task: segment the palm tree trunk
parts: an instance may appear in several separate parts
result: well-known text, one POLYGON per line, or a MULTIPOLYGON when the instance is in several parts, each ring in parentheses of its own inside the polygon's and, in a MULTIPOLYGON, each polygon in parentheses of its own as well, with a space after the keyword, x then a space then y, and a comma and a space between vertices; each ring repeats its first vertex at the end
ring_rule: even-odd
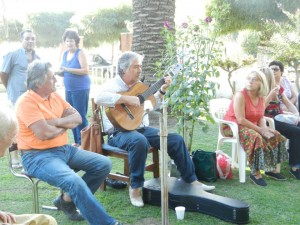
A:
POLYGON ((155 72, 153 70, 153 66, 155 62, 160 60, 161 56, 161 53, 164 48, 164 42, 163 38, 160 33, 163 27, 163 21, 167 21, 174 28, 175 4, 175 0, 132 0, 133 8, 133 35, 132 50, 136 52, 145 56, 143 63, 143 75, 145 78, 145 83, 151 84, 155 82, 156 78, 152 77, 155 72))

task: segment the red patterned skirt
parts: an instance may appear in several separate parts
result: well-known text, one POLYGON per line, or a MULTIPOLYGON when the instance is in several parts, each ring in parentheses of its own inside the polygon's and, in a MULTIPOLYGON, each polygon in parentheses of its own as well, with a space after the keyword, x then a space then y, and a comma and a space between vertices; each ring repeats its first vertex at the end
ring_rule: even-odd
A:
MULTIPOLYGON (((258 170, 273 171, 276 167, 277 164, 287 159, 288 155, 285 145, 286 138, 277 131, 276 130, 272 138, 268 139, 264 137, 260 134, 254 130, 242 125, 239 125, 239 138, 241 145, 245 151, 247 156, 248 161, 252 174, 253 174, 258 170)), ((223 125, 223 129, 224 135, 229 137, 232 136, 232 131, 228 125, 223 125)))

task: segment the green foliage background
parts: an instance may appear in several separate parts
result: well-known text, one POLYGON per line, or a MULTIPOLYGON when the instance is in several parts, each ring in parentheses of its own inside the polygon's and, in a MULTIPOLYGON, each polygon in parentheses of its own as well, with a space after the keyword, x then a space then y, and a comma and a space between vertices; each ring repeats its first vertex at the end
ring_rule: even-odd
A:
POLYGON ((11 20, 7 21, 5 20, 4 19, 5 23, 0 23, 0 33, 3 35, 0 35, 0 43, 6 41, 20 41, 20 34, 23 28, 23 24, 20 22, 16 20, 11 20))
POLYGON ((74 14, 74 13, 70 12, 56 13, 40 12, 42 13, 33 14, 29 15, 28 20, 29 22, 29 26, 33 29, 37 36, 37 46, 53 47, 57 47, 62 41, 62 36, 66 28, 69 28, 71 25, 70 20, 74 14))
MULTIPOLYGON (((101 9, 97 10, 93 13, 85 16, 77 26, 79 27, 80 33, 84 35, 85 39, 84 42, 86 47, 96 47, 100 45, 98 44, 105 43, 112 43, 118 41, 120 38, 120 32, 128 32, 126 25, 126 22, 132 21, 132 6, 123 5, 122 6, 110 9, 101 9)), ((76 24, 73 25, 76 26, 76 24)))
POLYGON ((79 29, 79 35, 84 36, 84 44, 86 48, 97 47, 103 43, 113 43, 119 40, 121 32, 127 32, 127 21, 132 22, 132 7, 128 5, 122 5, 114 8, 95 9, 95 11, 80 17, 73 12, 66 11, 61 13, 47 12, 33 13, 27 16, 27 23, 14 20, 4 20, 0 21, 0 31, 4 34, 0 38, 0 43, 4 41, 12 42, 20 40, 20 32, 25 29, 32 29, 35 33, 37 37, 37 46, 42 47, 56 47, 60 45, 62 36, 65 30, 66 29, 71 27, 79 29))
POLYGON ((266 27, 266 23, 271 22, 286 22, 290 19, 288 17, 284 12, 284 10, 294 13, 298 9, 300 4, 300 0, 265 0, 261 1, 253 0, 212 0, 207 9, 207 15, 212 17, 216 19, 216 21, 219 26, 219 34, 227 34, 233 32, 242 30, 249 29, 260 31, 265 31, 266 27), (222 17, 216 16, 221 11, 223 12, 222 17))
POLYGON ((208 125, 207 123, 212 121, 209 111, 209 100, 215 97, 215 84, 212 79, 219 77, 219 72, 215 66, 215 62, 220 56, 220 44, 217 40, 213 32, 214 27, 210 23, 200 19, 197 23, 190 22, 177 27, 174 31, 172 28, 164 28, 162 32, 166 43, 166 49, 162 54, 162 60, 156 63, 158 77, 165 75, 165 68, 171 67, 178 63, 182 65, 182 70, 178 73, 173 75, 172 83, 167 92, 167 100, 170 107, 171 114, 176 118, 177 122, 178 131, 183 135, 189 150, 191 150, 194 134, 194 130, 195 124, 200 124, 203 130, 207 129, 208 125))

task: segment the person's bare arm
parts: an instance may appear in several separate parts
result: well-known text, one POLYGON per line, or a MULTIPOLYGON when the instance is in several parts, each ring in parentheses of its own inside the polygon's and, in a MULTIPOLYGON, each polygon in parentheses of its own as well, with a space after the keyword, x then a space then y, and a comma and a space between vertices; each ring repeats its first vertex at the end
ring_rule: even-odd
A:
POLYGON ((7 88, 8 74, 4 73, 5 72, 0 72, 1 81, 3 84, 5 88, 7 88))
POLYGON ((265 107, 267 107, 269 105, 270 101, 277 98, 278 100, 278 93, 280 88, 281 87, 277 86, 275 87, 271 90, 270 91, 266 98, 265 99, 265 107))
POLYGON ((256 131, 259 132, 259 127, 255 125, 247 119, 246 120, 245 113, 245 100, 243 95, 241 92, 237 92, 234 98, 234 110, 235 116, 237 120, 238 123, 256 131))
POLYGON ((274 136, 275 130, 274 130, 267 126, 266 119, 263 117, 262 117, 259 122, 258 124, 261 129, 260 134, 269 139, 270 138, 272 138, 274 136))
POLYGON ((33 132, 37 138, 43 141, 46 140, 52 139, 64 133, 67 129, 65 128, 60 128, 53 125, 48 124, 46 120, 42 119, 42 120, 37 121, 30 125, 29 127, 33 132))
POLYGON ((82 119, 80 115, 76 109, 72 108, 69 108, 65 109, 63 114, 61 118, 54 118, 56 119, 47 120, 47 123, 50 125, 55 126, 59 128, 72 129, 76 127, 82 123, 82 119))
POLYGON ((297 99, 297 95, 293 88, 291 86, 291 90, 292 96, 290 100, 293 105, 296 105, 297 99))
POLYGON ((291 113, 298 116, 299 114, 299 113, 295 105, 288 99, 284 93, 282 93, 282 101, 286 107, 289 113, 291 113))
POLYGON ((116 103, 117 104, 124 104, 122 103, 127 104, 133 106, 140 106, 140 101, 138 97, 136 96, 122 95, 116 103))
POLYGON ((43 119, 33 123, 29 127, 40 140, 47 140, 52 139, 64 133, 67 129, 71 129, 76 127, 77 126, 82 123, 82 119, 79 113, 73 108, 69 108, 64 110, 64 112, 61 118, 57 118, 48 120, 43 119))
POLYGON ((265 119, 262 117, 259 122, 259 125, 256 125, 247 119, 246 120, 245 113, 245 100, 243 95, 241 94, 243 93, 238 92, 235 97, 234 100, 234 112, 238 123, 247 127, 254 130, 262 135, 267 138, 271 138, 274 134, 274 131, 273 131, 265 125, 265 119))

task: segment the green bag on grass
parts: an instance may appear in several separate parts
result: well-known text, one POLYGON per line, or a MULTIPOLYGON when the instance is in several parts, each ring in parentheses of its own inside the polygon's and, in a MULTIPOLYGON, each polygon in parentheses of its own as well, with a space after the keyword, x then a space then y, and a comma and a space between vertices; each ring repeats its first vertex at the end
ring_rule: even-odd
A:
POLYGON ((209 182, 213 182, 217 180, 216 158, 216 154, 217 153, 213 152, 206 151, 199 149, 200 150, 193 151, 192 154, 192 160, 194 164, 195 168, 195 172, 198 179, 199 180, 207 181, 209 182))

